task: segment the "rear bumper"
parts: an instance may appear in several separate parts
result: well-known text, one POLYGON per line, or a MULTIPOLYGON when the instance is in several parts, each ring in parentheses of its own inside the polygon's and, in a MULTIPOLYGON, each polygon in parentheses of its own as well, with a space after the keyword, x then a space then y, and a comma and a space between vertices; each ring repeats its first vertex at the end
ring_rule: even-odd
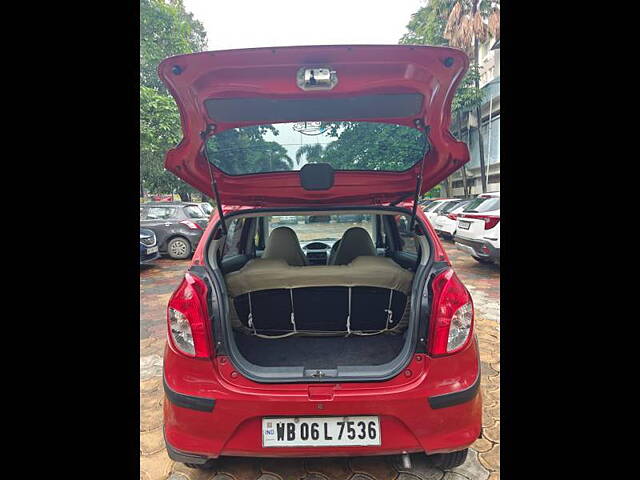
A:
POLYGON ((455 227, 452 228, 448 226, 444 225, 438 227, 434 227, 435 231, 440 235, 443 235, 448 237, 452 237, 453 236, 455 231, 455 227))
POLYGON ((491 259, 499 262, 500 256, 500 249, 492 246, 490 242, 481 240, 473 240, 458 236, 455 236, 454 239, 456 246, 459 250, 463 251, 473 256, 484 259, 491 259))
POLYGON ((482 416, 479 369, 476 341, 463 351, 451 357, 434 359, 421 355, 422 372, 414 359, 408 367, 417 378, 409 386, 402 388, 381 388, 379 384, 340 384, 329 398, 311 399, 308 384, 268 385, 244 381, 250 388, 231 386, 225 382, 226 373, 216 374, 217 366, 207 361, 187 359, 176 354, 169 347, 165 352, 165 388, 164 417, 165 439, 170 457, 178 462, 203 463, 208 459, 223 456, 281 457, 317 457, 400 454, 404 452, 444 453, 464 449, 473 443, 480 434, 482 416), (379 415, 382 446, 266 448, 262 446, 262 416, 320 416, 379 415))

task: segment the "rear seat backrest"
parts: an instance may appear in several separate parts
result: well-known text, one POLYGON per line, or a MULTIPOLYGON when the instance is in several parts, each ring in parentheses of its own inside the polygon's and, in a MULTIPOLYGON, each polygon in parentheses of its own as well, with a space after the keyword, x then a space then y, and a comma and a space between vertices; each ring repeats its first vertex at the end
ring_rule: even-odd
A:
POLYGON ((303 266, 307 265, 307 260, 305 255, 300 246, 298 238, 294 230, 288 227, 278 227, 272 231, 268 238, 265 250, 262 256, 263 259, 282 259, 286 261, 288 265, 295 266, 303 266))
POLYGON ((373 256, 362 256, 347 265, 296 267, 288 265, 281 259, 256 259, 251 261, 240 270, 226 275, 226 283, 241 323, 255 332, 270 335, 289 334, 295 331, 310 334, 325 332, 335 332, 380 331, 394 329, 403 317, 413 278, 412 274, 388 258, 373 256))
POLYGON ((344 233, 337 248, 332 265, 345 265, 351 263, 356 257, 363 256, 376 256, 377 252, 369 233, 364 229, 360 227, 352 227, 344 233))

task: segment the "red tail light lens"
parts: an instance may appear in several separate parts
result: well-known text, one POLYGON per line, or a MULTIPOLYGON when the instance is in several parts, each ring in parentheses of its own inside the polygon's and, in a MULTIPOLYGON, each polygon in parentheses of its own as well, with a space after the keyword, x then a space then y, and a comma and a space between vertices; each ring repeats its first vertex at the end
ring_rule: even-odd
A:
POLYGON ((208 358, 211 354, 211 344, 208 325, 206 300, 207 288, 203 280, 186 272, 185 277, 169 301, 167 312, 169 342, 173 349, 185 355, 196 358, 208 358))
POLYGON ((463 349, 469 342, 472 336, 474 313, 472 300, 470 294, 455 274, 452 269, 447 269, 436 277, 432 282, 433 296, 433 302, 431 314, 428 344, 428 350, 430 354, 435 356, 451 354, 463 349))
POLYGON ((500 216, 490 215, 479 215, 468 214, 464 215, 460 215, 460 217, 477 219, 482 220, 485 222, 484 228, 486 231, 496 226, 500 220, 500 216))
POLYGON ((452 220, 457 220, 458 215, 456 214, 447 214, 447 217, 452 220))
POLYGON ((485 230, 488 230, 496 226, 499 221, 500 221, 500 217, 498 216, 487 216, 484 218, 485 224, 485 230))
POLYGON ((203 230, 198 224, 189 220, 184 220, 179 223, 186 225, 189 228, 194 230, 199 229, 199 230, 203 230))

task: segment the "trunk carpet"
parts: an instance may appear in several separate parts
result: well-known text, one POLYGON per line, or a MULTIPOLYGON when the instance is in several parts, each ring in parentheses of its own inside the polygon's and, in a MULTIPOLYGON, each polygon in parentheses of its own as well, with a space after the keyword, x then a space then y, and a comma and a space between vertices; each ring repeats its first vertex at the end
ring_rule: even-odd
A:
POLYGON ((303 366, 307 368, 335 368, 339 365, 380 365, 390 361, 399 354, 404 343, 404 335, 395 335, 385 334, 366 337, 359 336, 343 337, 291 337, 280 339, 265 339, 235 332, 235 336, 237 347, 245 358, 252 363, 266 367, 289 366, 303 366))

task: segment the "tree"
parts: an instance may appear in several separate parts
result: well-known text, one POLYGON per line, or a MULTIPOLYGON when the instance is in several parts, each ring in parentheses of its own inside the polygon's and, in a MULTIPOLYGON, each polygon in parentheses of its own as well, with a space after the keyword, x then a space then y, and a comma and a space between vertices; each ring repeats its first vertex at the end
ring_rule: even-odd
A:
POLYGON ((207 46, 206 33, 202 24, 186 11, 182 0, 140 0, 140 85, 154 88, 162 93, 168 93, 158 77, 156 69, 161 61, 170 56, 201 51, 207 46))
POLYGON ((264 135, 269 131, 277 136, 278 132, 272 125, 260 125, 226 130, 208 139, 207 144, 207 155, 210 162, 226 173, 235 174, 258 173, 262 172, 291 170, 295 163, 287 154, 287 150, 279 143, 264 140, 264 135))
POLYGON ((307 163, 316 163, 322 161, 323 156, 324 152, 324 147, 320 143, 316 144, 307 144, 300 146, 296 152, 296 162, 299 166, 301 159, 304 155, 307 163))
MULTIPOLYGON (((485 42, 490 32, 490 26, 496 39, 499 35, 499 1, 479 0, 458 0, 451 10, 442 36, 448 40, 451 46, 461 48, 471 55, 476 68, 479 64, 479 42, 485 42)), ((482 122, 481 107, 481 102, 474 104, 478 124, 477 128, 482 192, 485 193, 487 188, 483 138, 481 131, 482 122)), ((475 90, 479 91, 479 74, 474 79, 475 90)))
POLYGON ((165 152, 179 143, 182 135, 178 110, 172 97, 160 93, 153 88, 141 86, 140 91, 140 167, 141 181, 145 191, 170 193, 177 192, 183 200, 189 201, 193 189, 177 177, 164 169, 163 159, 165 152))
POLYGON ((371 122, 335 122, 328 125, 328 136, 337 138, 322 149, 310 148, 304 150, 312 150, 314 155, 320 153, 319 157, 307 155, 307 161, 320 161, 331 164, 334 169, 353 170, 385 170, 398 171, 405 170, 410 167, 423 157, 426 145, 426 136, 420 131, 406 126, 371 122))
MULTIPOLYGON (((479 134, 481 174, 483 193, 486 189, 483 140, 480 129, 481 123, 480 109, 482 102, 483 94, 479 87, 480 75, 477 42, 486 40, 486 34, 491 33, 494 38, 499 38, 499 1, 484 0, 429 0, 427 4, 412 15, 407 27, 408 31, 400 40, 400 44, 424 44, 440 46, 451 46, 464 49, 471 58, 470 68, 459 86, 452 103, 452 112, 457 116, 459 128, 458 138, 461 138, 460 126, 462 119, 461 112, 474 108, 479 119, 478 136, 479 134)), ((462 172, 465 194, 469 194, 466 183, 466 169, 463 165, 462 172)))
POLYGON ((206 45, 206 37, 204 26, 185 10, 182 0, 140 0, 140 148, 141 190, 159 193, 170 193, 177 192, 183 200, 190 200, 190 196, 195 190, 170 172, 164 170, 164 159, 166 151, 178 144, 182 136, 179 113, 175 102, 159 79, 156 70, 158 65, 163 59, 174 55, 201 51, 206 45))

